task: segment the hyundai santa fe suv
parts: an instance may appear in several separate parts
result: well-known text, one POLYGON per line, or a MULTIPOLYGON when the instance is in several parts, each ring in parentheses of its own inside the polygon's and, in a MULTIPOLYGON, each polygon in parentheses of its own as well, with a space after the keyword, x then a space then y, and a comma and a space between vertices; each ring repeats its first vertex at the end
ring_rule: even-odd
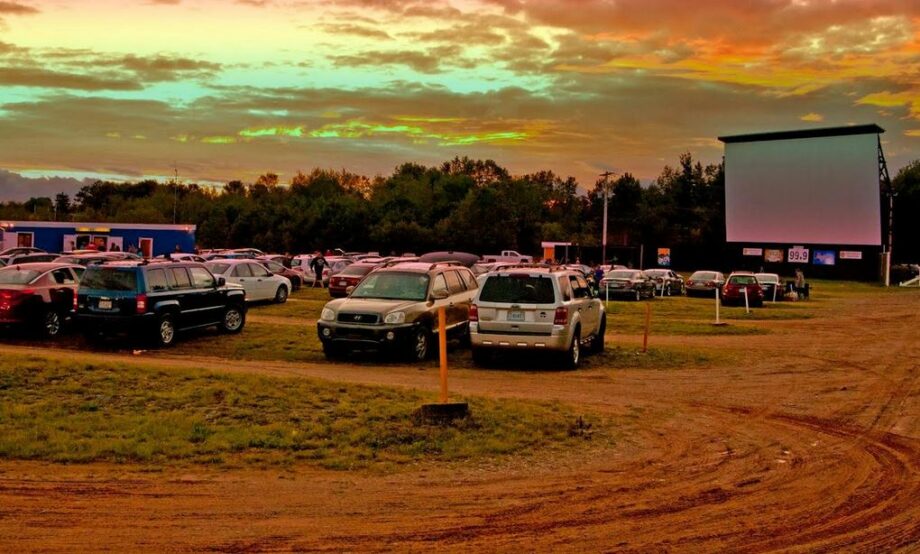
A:
POLYGON ((351 350, 366 349, 402 354, 411 361, 422 361, 433 351, 432 342, 438 330, 438 310, 445 307, 447 335, 464 339, 468 336, 469 325, 468 318, 471 301, 477 290, 477 282, 470 270, 456 263, 433 263, 411 262, 377 269, 370 273, 353 289, 348 297, 329 301, 324 308, 316 325, 326 358, 335 358, 351 350))
POLYGON ((244 328, 246 315, 245 292, 240 286, 226 283, 223 277, 215 277, 203 264, 192 262, 177 262, 155 263, 125 261, 91 265, 84 272, 77 294, 77 318, 82 332, 90 339, 125 333, 149 339, 158 346, 169 346, 174 342, 177 332, 190 329, 215 326, 228 333, 238 333, 244 328))
POLYGON ((584 276, 579 272, 558 268, 545 268, 533 267, 494 272, 487 275, 470 309, 470 334, 473 359, 476 364, 486 364, 493 353, 501 351, 548 351, 554 354, 564 367, 574 369, 580 364, 583 345, 595 353, 604 350, 604 337, 606 329, 606 315, 603 304, 594 294, 584 276))

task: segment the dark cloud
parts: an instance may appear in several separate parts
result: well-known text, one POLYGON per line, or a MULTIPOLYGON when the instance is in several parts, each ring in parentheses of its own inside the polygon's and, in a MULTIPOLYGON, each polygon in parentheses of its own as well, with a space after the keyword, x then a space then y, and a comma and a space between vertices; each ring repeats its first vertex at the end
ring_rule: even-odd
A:
POLYGON ((40 87, 91 91, 112 90, 142 90, 142 86, 137 80, 115 76, 88 75, 62 72, 37 68, 9 67, 0 67, 0 83, 6 86, 40 87))
POLYGON ((5 1, 0 1, 0 16, 5 15, 31 15, 39 13, 38 9, 30 6, 15 2, 5 1))
POLYGON ((17 173, 0 169, 0 201, 13 201, 22 202, 34 197, 47 197, 52 198, 62 192, 69 195, 72 199, 79 190, 88 183, 87 181, 64 177, 49 177, 33 178, 25 177, 17 173))
POLYGON ((426 52, 416 51, 371 51, 352 55, 330 56, 333 63, 339 67, 350 67, 396 65, 402 65, 421 73, 432 74, 442 72, 442 65, 463 66, 464 62, 460 58, 463 49, 458 46, 445 46, 432 49, 426 52))
POLYGON ((371 38, 391 39, 391 36, 386 32, 382 30, 366 26, 343 23, 338 24, 326 24, 319 26, 325 31, 329 33, 359 36, 371 38))

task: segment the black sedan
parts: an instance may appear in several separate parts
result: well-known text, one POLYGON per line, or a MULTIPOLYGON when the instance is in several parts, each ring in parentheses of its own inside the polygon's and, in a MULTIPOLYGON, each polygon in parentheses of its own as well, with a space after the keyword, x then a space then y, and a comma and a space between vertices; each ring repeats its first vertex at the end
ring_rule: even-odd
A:
POLYGON ((655 282, 643 271, 631 269, 622 269, 609 272, 602 280, 600 286, 600 293, 603 298, 618 297, 632 298, 638 301, 644 298, 650 298, 655 296, 655 282))

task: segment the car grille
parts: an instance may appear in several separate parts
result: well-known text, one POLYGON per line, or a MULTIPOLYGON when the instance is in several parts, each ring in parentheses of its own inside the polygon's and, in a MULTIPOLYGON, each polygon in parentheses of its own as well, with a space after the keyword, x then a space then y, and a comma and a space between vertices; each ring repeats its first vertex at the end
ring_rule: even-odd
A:
POLYGON ((380 319, 379 314, 358 313, 344 312, 340 312, 337 317, 337 321, 343 323, 372 325, 379 323, 380 319))

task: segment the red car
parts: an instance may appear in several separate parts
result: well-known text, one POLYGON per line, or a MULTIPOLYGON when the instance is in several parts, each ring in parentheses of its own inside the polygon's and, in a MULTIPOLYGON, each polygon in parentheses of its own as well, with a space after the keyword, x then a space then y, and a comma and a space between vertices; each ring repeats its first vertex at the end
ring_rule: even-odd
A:
POLYGON ((64 322, 74 315, 77 290, 84 268, 75 264, 43 263, 17 264, 0 269, 0 325, 18 327, 39 332, 47 337, 55 337, 62 331, 64 322))
POLYGON ((725 305, 735 303, 743 305, 745 301, 745 290, 747 291, 748 305, 755 307, 763 306, 764 292, 756 277, 753 273, 745 272, 737 272, 731 274, 728 278, 722 289, 722 300, 725 305))
POLYGON ((329 277, 329 293, 331 297, 336 298, 348 296, 348 288, 356 286, 372 271, 382 265, 380 262, 357 262, 347 266, 338 273, 329 277))

